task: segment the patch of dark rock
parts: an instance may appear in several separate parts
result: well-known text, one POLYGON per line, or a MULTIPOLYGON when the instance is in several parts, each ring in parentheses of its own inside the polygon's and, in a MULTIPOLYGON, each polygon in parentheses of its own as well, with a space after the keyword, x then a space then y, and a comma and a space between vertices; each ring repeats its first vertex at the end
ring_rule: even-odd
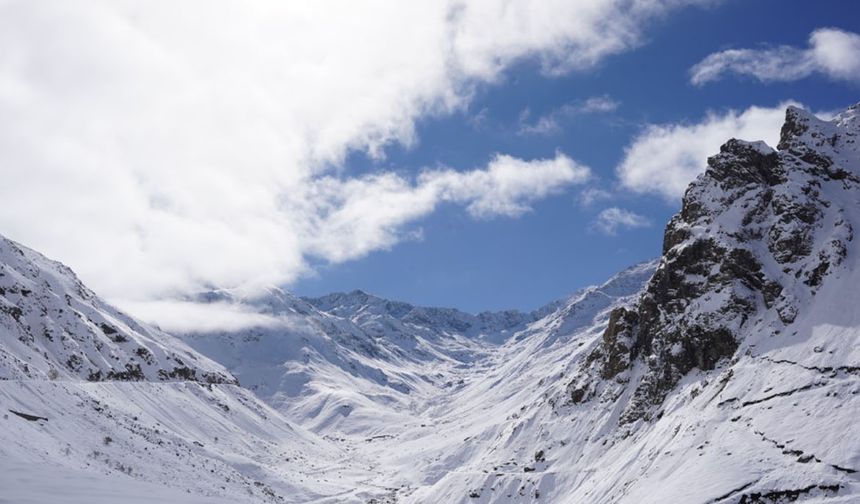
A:
POLYGON ((68 357, 66 364, 68 368, 74 371, 79 371, 83 363, 82 359, 78 354, 73 354, 68 357))
POLYGON ((756 480, 745 484, 728 492, 727 493, 716 498, 710 501, 709 504, 715 504, 721 501, 723 501, 744 490, 756 483, 756 480))
MULTIPOLYGON (((158 372, 161 379, 165 380, 169 378, 172 379, 180 379, 190 381, 196 381, 196 370, 185 366, 178 366, 169 371, 162 369, 158 372)), ((177 362, 180 362, 177 358, 177 362)))
POLYGON ((744 407, 765 402, 778 397, 783 397, 792 395, 798 392, 809 390, 815 387, 817 384, 809 384, 802 387, 770 395, 763 398, 743 402, 740 406, 744 407))
POLYGON ((145 379, 145 375, 143 373, 139 364, 135 363, 127 363, 125 366, 125 370, 121 371, 114 369, 112 369, 106 373, 106 380, 129 381, 141 381, 145 379))
POLYGON ((833 464, 830 466, 837 470, 843 472, 850 474, 856 473, 859 472, 855 469, 847 468, 833 464))
POLYGON ((102 323, 98 325, 104 334, 109 336, 117 333, 119 331, 113 327, 105 323, 102 323))
POLYGON ((48 421, 49 419, 45 417, 30 414, 21 412, 15 410, 9 409, 8 411, 26 420, 31 421, 37 421, 41 420, 48 421))
POLYGON ((737 504, 769 503, 794 502, 802 495, 810 494, 813 490, 820 490, 826 494, 831 493, 838 493, 841 485, 836 484, 832 485, 812 485, 799 489, 775 490, 768 492, 755 492, 743 495, 737 504))
POLYGON ((6 307, 8 306, 0 306, 0 312, 4 312, 8 314, 14 318, 16 322, 20 323, 20 319, 23 314, 23 310, 17 306, 6 307))
POLYGON ((134 352, 135 354, 146 362, 152 365, 153 359, 152 354, 147 348, 143 347, 138 347, 134 352))
POLYGON ((611 312, 608 324, 602 338, 605 351, 601 375, 605 379, 610 379, 623 371, 629 366, 634 338, 633 334, 638 322, 638 314, 623 308, 616 308, 611 312))

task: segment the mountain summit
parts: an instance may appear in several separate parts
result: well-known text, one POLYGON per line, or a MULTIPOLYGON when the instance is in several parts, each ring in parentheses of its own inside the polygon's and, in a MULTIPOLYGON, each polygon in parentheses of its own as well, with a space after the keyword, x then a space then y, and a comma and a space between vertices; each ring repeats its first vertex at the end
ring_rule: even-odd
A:
MULTIPOLYGON (((578 402, 596 393, 595 384, 618 377, 624 382, 636 364, 644 365, 634 395, 621 418, 623 423, 651 417, 666 395, 690 370, 711 371, 720 363, 779 341, 797 343, 810 336, 790 328, 814 310, 816 293, 829 281, 838 282, 853 272, 853 263, 846 264, 858 222, 860 195, 860 123, 858 106, 851 107, 831 121, 823 121, 795 106, 788 109, 777 151, 762 142, 728 141, 717 155, 708 160, 708 169, 687 189, 681 211, 666 227, 661 264, 635 307, 614 312, 600 347, 589 356, 591 374, 600 380, 581 379, 571 395, 578 402)), ((809 366, 827 366, 828 359, 811 351, 803 360, 809 366)))

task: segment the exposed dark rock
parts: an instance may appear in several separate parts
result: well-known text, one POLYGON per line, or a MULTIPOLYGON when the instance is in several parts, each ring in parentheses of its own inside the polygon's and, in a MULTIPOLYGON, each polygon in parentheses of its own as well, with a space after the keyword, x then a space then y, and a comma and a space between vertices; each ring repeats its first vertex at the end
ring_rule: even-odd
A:
POLYGON ((842 486, 837 484, 829 485, 819 484, 821 485, 811 485, 803 488, 795 489, 774 490, 767 492, 753 492, 742 495, 737 504, 746 504, 763 503, 772 504, 784 502, 793 502, 803 495, 809 494, 815 491, 821 492, 825 495, 830 496, 837 494, 842 486))
POLYGON ((120 371, 113 369, 109 370, 105 378, 106 380, 127 381, 140 381, 145 380, 145 376, 142 371, 140 365, 136 363, 127 363, 125 366, 125 370, 120 371))
POLYGON ((99 326, 103 332, 104 334, 109 336, 117 333, 119 331, 113 327, 105 323, 101 323, 99 326))
POLYGON ((603 335, 603 363, 601 375, 604 379, 611 379, 628 367, 632 356, 634 341, 634 332, 638 319, 637 314, 624 308, 617 308, 611 313, 608 325, 603 335))
POLYGON ((21 412, 15 410, 9 409, 8 411, 26 420, 31 421, 37 421, 41 420, 48 421, 49 419, 45 417, 30 414, 21 412))

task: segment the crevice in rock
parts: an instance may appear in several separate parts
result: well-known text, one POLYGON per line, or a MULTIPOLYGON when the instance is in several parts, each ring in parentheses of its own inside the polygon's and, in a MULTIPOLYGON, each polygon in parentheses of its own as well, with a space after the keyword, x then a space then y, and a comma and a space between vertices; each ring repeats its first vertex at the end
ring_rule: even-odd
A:
POLYGON ((834 373, 841 373, 860 375, 860 366, 847 366, 831 367, 827 366, 823 367, 813 366, 808 366, 792 361, 785 359, 775 359, 765 356, 757 356, 756 358, 761 359, 776 364, 785 364, 794 365, 810 371, 818 372, 824 374, 830 374, 832 377, 834 373))
POLYGON ((745 484, 739 487, 734 489, 723 495, 714 499, 710 500, 707 504, 716 504, 720 502, 724 501, 730 498, 736 494, 745 490, 751 486, 758 482, 758 480, 756 480, 745 484))
POLYGON ((800 496, 809 494, 816 490, 823 492, 825 496, 838 493, 841 487, 839 484, 828 485, 822 484, 818 484, 796 489, 775 490, 767 492, 754 492, 742 495, 737 504, 770 503, 792 502, 797 500, 800 496))
MULTIPOLYGON (((822 463, 822 459, 814 454, 806 453, 802 450, 787 448, 787 443, 783 443, 768 437, 762 431, 754 430, 753 432, 761 437, 761 439, 772 444, 777 448, 781 450, 784 455, 798 457, 796 462, 804 464, 811 462, 822 463)), ((834 469, 849 474, 853 474, 857 472, 857 470, 850 468, 842 467, 835 464, 826 464, 834 469)))
POLYGON ((824 383, 812 383, 807 385, 786 391, 777 393, 758 399, 747 401, 742 402, 741 407, 744 407, 757 404, 771 400, 778 397, 784 397, 792 395, 796 393, 808 390, 819 387, 824 385, 824 383))

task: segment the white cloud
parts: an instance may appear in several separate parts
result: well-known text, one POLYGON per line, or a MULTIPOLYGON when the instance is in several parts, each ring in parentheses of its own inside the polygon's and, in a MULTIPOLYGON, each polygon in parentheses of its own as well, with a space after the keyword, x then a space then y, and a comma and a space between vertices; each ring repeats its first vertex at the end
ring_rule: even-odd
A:
POLYGON ((593 225, 597 230, 607 235, 613 236, 616 235, 619 229, 626 229, 648 227, 652 224, 647 218, 631 211, 615 207, 610 207, 600 212, 593 225))
POLYGON ((595 187, 590 187, 581 191, 579 195, 579 203, 584 207, 592 207, 595 203, 612 198, 612 194, 606 190, 595 187))
POLYGON ((557 115, 553 112, 549 114, 541 116, 533 122, 528 122, 531 115, 530 109, 526 109, 520 114, 519 127, 516 134, 523 135, 549 135, 556 134, 561 132, 561 127, 559 123, 557 115))
POLYGON ((604 96, 592 97, 577 105, 572 105, 572 111, 577 113, 611 112, 617 110, 621 103, 605 95, 604 96))
POLYGON ((229 331, 235 331, 255 327, 291 326, 290 320, 284 317, 278 317, 253 311, 244 306, 226 302, 208 303, 174 300, 140 301, 124 301, 120 300, 118 304, 121 308, 135 314, 143 320, 157 323, 161 329, 173 332, 204 332, 220 330, 229 331))
POLYGON ((386 145, 414 143, 416 119, 465 109, 477 85, 501 81, 505 68, 525 58, 539 58, 546 73, 556 74, 589 67, 640 44, 642 25, 676 8, 709 0, 460 1, 400 2, 369 0, 358 2, 232 2, 213 0, 127 2, 104 0, 86 2, 9 0, 0 4, 0 196, 0 231, 69 264, 95 289, 109 298, 148 300, 204 287, 287 282, 307 272, 309 255, 340 262, 392 244, 402 237, 402 226, 430 212, 442 200, 464 205, 473 216, 518 215, 534 200, 572 182, 581 171, 563 156, 536 164, 500 156, 484 170, 459 175, 449 170, 426 173, 413 182, 390 172, 355 179, 341 166, 348 152, 358 149, 383 157, 386 145))
POLYGON ((441 203, 449 202, 464 205, 472 217, 484 219, 500 216, 515 217, 529 210, 530 203, 571 185, 585 182, 590 177, 590 170, 560 153, 551 159, 525 161, 505 155, 496 155, 485 168, 464 172, 448 169, 424 170, 414 182, 402 176, 390 173, 346 180, 329 177, 321 178, 306 186, 309 193, 298 200, 312 208, 292 208, 289 213, 308 216, 306 242, 308 253, 336 262, 357 258, 375 250, 389 247, 401 240, 404 225, 429 214, 441 203))
POLYGON ((590 171, 587 167, 577 164, 565 155, 557 153, 555 159, 525 161, 505 155, 498 155, 489 164, 486 170, 460 173, 449 170, 441 172, 424 172, 420 178, 421 185, 431 188, 440 195, 440 199, 465 204, 470 215, 477 218, 490 218, 498 215, 515 217, 529 210, 529 203, 535 200, 557 192, 562 187, 587 181, 590 176, 590 171))
POLYGON ((772 146, 777 145, 781 127, 784 121, 786 106, 799 104, 787 101, 772 108, 760 107, 751 107, 742 112, 731 110, 721 113, 709 113, 700 123, 686 124, 650 125, 634 139, 626 149, 624 158, 617 169, 617 174, 623 187, 639 193, 651 193, 660 195, 671 201, 675 201, 682 196, 690 182, 707 167, 707 157, 718 153, 721 145, 731 138, 753 141, 762 140, 772 146))
POLYGON ((598 113, 606 113, 615 111, 621 103, 605 95, 589 98, 585 100, 566 104, 558 108, 530 123, 529 120, 531 113, 529 109, 525 109, 520 115, 518 135, 549 135, 561 132, 561 121, 580 115, 598 113))
POLYGON ((752 76, 764 82, 799 80, 815 73, 820 73, 834 80, 860 81, 860 35, 833 28, 824 28, 814 31, 810 36, 808 49, 785 46, 760 50, 750 49, 733 49, 711 54, 691 69, 691 82, 699 86, 718 79, 729 73, 752 76))

